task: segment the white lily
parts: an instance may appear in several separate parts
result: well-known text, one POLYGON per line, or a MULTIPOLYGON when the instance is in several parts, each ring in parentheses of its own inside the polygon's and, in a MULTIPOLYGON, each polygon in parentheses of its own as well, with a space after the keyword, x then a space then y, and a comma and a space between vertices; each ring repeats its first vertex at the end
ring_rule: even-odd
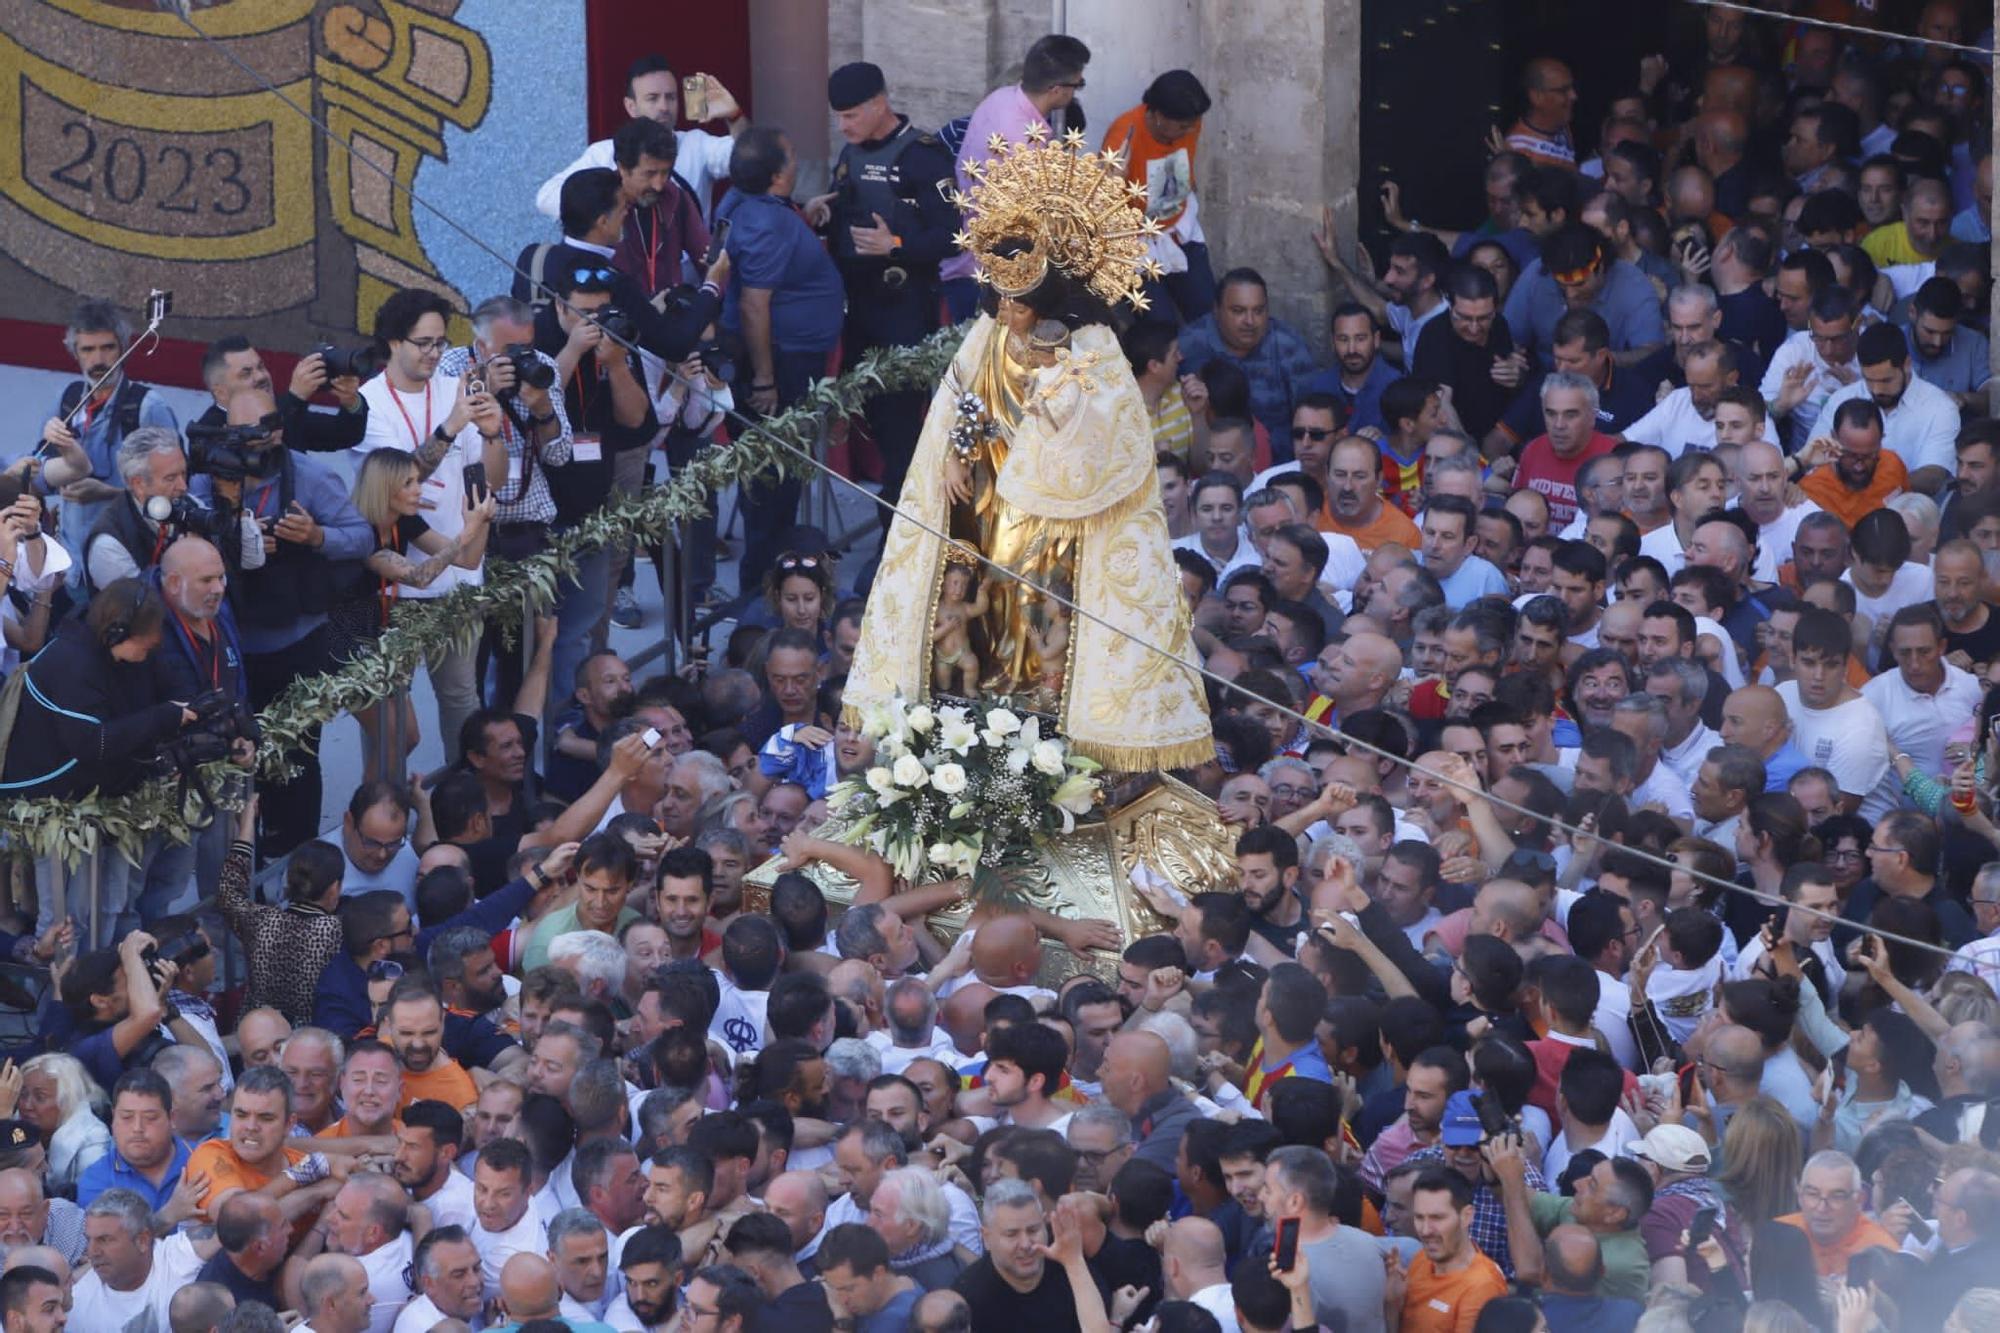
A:
POLYGON ((939 747, 961 756, 968 754, 978 738, 978 733, 961 709, 946 709, 940 717, 940 725, 936 742, 939 747), (956 711, 959 717, 949 716, 956 711))

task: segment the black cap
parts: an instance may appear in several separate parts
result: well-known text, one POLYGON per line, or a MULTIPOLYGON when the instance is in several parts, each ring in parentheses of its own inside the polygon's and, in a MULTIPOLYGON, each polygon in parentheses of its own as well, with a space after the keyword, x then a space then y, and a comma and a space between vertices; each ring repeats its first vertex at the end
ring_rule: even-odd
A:
POLYGON ((828 95, 831 109, 837 112, 849 110, 884 92, 886 87, 885 77, 880 67, 870 62, 861 61, 847 64, 833 71, 828 80, 828 95))

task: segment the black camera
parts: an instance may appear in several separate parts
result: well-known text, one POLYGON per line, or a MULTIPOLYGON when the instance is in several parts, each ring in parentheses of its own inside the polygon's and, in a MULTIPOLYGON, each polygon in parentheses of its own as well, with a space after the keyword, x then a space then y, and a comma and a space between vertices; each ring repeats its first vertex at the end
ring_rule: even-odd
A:
POLYGON ((617 306, 607 306, 597 312, 594 318, 608 337, 622 344, 630 345, 636 341, 637 327, 633 318, 617 306))
POLYGON ((216 689, 203 693, 184 705, 195 716, 174 739, 158 747, 144 765, 153 776, 180 779, 175 807, 184 809, 190 789, 198 799, 198 813, 188 821, 191 828, 204 828, 212 821, 216 808, 214 797, 200 771, 204 765, 230 758, 236 741, 243 738, 254 745, 262 740, 261 727, 246 701, 216 689))
POLYGON ((163 496, 150 497, 145 506, 147 516, 165 528, 177 533, 196 535, 220 544, 236 530, 236 518, 233 513, 203 505, 190 496, 184 495, 171 500, 163 496))
POLYGON ((319 344, 312 349, 322 360, 329 379, 350 376, 365 380, 381 372, 383 357, 373 344, 352 348, 340 348, 330 344, 319 344))
POLYGON ((255 424, 209 425, 194 423, 185 428, 188 469, 191 474, 199 473, 225 480, 240 481, 249 476, 266 474, 268 470, 266 443, 283 424, 278 413, 270 413, 255 424))
POLYGON ((143 949, 141 957, 150 970, 159 962, 167 962, 182 970, 208 956, 211 951, 209 941, 198 931, 190 931, 143 949))
POLYGON ((546 389, 554 387, 556 380, 556 368, 535 354, 535 349, 524 343, 507 343, 507 350, 501 353, 514 367, 514 383, 517 388, 524 385, 531 389, 546 389))
POLYGON ((717 379, 725 383, 733 382, 736 372, 736 363, 725 347, 717 341, 706 341, 697 346, 696 353, 705 369, 717 379))

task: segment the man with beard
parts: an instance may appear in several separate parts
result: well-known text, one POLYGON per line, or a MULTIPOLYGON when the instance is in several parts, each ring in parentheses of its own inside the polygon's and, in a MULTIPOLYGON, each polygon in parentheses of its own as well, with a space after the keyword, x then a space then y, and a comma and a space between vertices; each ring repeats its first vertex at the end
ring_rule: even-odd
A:
MULTIPOLYGON (((427 989, 400 989, 391 999, 383 1025, 383 1038, 396 1053, 403 1073, 399 1105, 406 1106, 417 1099, 434 1099, 463 1112, 477 1103, 477 1084, 463 1066, 444 1051, 447 1034, 447 1012, 438 996, 427 989)), ((492 997, 490 993, 473 997, 475 1003, 492 997)), ((493 969, 493 981, 497 983, 498 973, 493 969)), ((520 1049, 510 1042, 507 1049, 520 1049)))
POLYGON ((1740 507, 1758 526, 1757 557, 1750 576, 1764 583, 1777 582, 1780 553, 1791 550, 1801 522, 1810 515, 1821 511, 1812 501, 1802 498, 1795 504, 1787 504, 1790 477, 1784 456, 1774 443, 1762 440, 1741 446, 1736 464, 1740 507))
POLYGON ((418 1100, 405 1105, 395 1132, 397 1143, 390 1172, 418 1204, 425 1205, 436 1225, 470 1226, 476 1221, 471 1178, 455 1169, 464 1143, 464 1119, 458 1110, 439 1100, 418 1100))
POLYGON ((573 697, 576 707, 561 714, 555 722, 557 730, 552 755, 547 766, 546 783, 552 793, 574 801, 595 782, 600 771, 597 741, 634 696, 630 668, 617 654, 607 651, 588 656, 577 668, 573 697))
POLYGON ((1952 665, 1983 678, 1986 665, 2000 657, 2000 618, 1993 604, 1984 600, 1985 570, 1982 554, 1976 544, 1962 538, 1941 544, 1933 558, 1934 598, 1945 629, 1946 660, 1952 665))
POLYGON ((1791 558, 1779 567, 1779 586, 1796 595, 1816 583, 1839 580, 1849 567, 1850 543, 1847 526, 1840 518, 1822 511, 1808 514, 1801 519, 1795 532, 1790 550, 1791 558))
POLYGON ((677 1324, 677 1297, 683 1252, 677 1233, 662 1225, 643 1225, 625 1238, 617 1263, 624 1291, 605 1311, 604 1321, 614 1328, 649 1333, 664 1333, 677 1324))
POLYGON ((1798 459, 1804 474, 1800 486, 1811 499, 1850 530, 1867 514, 1882 507, 1887 499, 1907 488, 1908 475, 1904 460, 1893 452, 1884 455, 1884 426, 1882 414, 1874 400, 1856 397, 1843 402, 1831 415, 1832 435, 1816 437, 1798 459))
POLYGON ((672 126, 640 115, 620 126, 611 138, 610 164, 620 176, 620 194, 626 205, 625 223, 611 265, 633 281, 649 300, 684 282, 682 255, 702 258, 710 247, 710 233, 702 217, 703 201, 692 196, 676 179, 678 146, 672 126))
POLYGON ((1781 441, 1795 448, 1822 427, 1827 399, 1837 390, 1860 381, 1860 367, 1856 358, 1860 312, 1854 297, 1844 288, 1831 284, 1813 294, 1804 322, 1774 353, 1759 387, 1774 417, 1788 417, 1786 436, 1781 441))
MULTIPOLYGON (((1454 266, 1442 284, 1448 303, 1446 320, 1433 320, 1416 346, 1411 375, 1451 388, 1450 402, 1464 430, 1475 440, 1485 440, 1506 412, 1509 401, 1526 376, 1528 361, 1525 351, 1517 349, 1507 321, 1501 319, 1497 284, 1488 271, 1469 264, 1454 266)), ((1385 411, 1385 435, 1397 424, 1385 411)))
POLYGON ((1571 712, 1584 734, 1610 726, 1616 704, 1636 690, 1636 683, 1632 670, 1624 657, 1606 647, 1587 651, 1571 664, 1567 677, 1567 694, 1571 712))
POLYGON ((1295 955, 1297 935, 1304 929, 1305 908, 1296 888, 1299 874, 1297 843, 1292 835, 1272 826, 1250 828, 1239 838, 1236 847, 1237 876, 1243 901, 1249 910, 1248 925, 1254 937, 1252 950, 1272 962, 1295 955))
POLYGON ((207 1048, 177 1043, 160 1051, 152 1060, 152 1070, 165 1079, 172 1092, 172 1125, 175 1136, 192 1148, 219 1135, 227 1092, 223 1085, 223 1068, 207 1048))
POLYGON ((1379 450, 1372 440, 1351 436, 1335 443, 1328 460, 1326 489, 1331 531, 1350 537, 1362 551, 1371 553, 1384 544, 1393 542, 1414 551, 1420 537, 1412 520, 1398 507, 1387 502, 1382 493, 1382 458, 1379 450))
POLYGON ((1883 446, 1900 458, 1908 474, 1906 489, 1934 495, 1948 480, 1956 465, 1955 444, 1960 422, 1959 406, 1950 394, 1916 375, 1911 367, 1908 343, 1900 330, 1888 324, 1877 324, 1860 333, 1855 354, 1861 370, 1860 379, 1830 394, 1822 411, 1834 412, 1850 401, 1871 401, 1880 411, 1883 427, 1883 446))
POLYGON ((1016 1023, 994 1031, 988 1041, 984 1082, 994 1106, 1000 1110, 1008 1124, 1063 1134, 1067 1128, 1071 1107, 1051 1100, 1061 1083, 1069 1053, 1061 1033, 1039 1023, 1016 1023))
MULTIPOLYGON (((1737 386, 1740 368, 1735 350, 1722 342, 1706 341, 1689 348, 1684 356, 1685 384, 1669 392, 1646 414, 1623 430, 1625 440, 1659 446, 1676 457, 1691 449, 1708 451, 1716 446, 1718 434, 1716 415, 1722 392, 1737 386)), ((1776 435, 1766 416, 1765 437, 1775 443, 1776 435)))
POLYGON ((1607 563, 1602 553, 1585 541, 1566 542, 1555 552, 1549 593, 1561 601, 1566 617, 1568 641, 1587 650, 1598 647, 1607 569, 1607 563))
POLYGON ((1379 403, 1382 389, 1400 375, 1381 354, 1381 335, 1373 315, 1361 303, 1346 302, 1334 310, 1331 319, 1331 343, 1336 366, 1307 379, 1304 386, 1306 395, 1322 394, 1331 397, 1337 407, 1345 410, 1348 430, 1383 429, 1379 403))
POLYGON ((1956 441, 1957 471, 1951 482, 1938 496, 1941 513, 1939 528, 1941 540, 1973 536, 1970 516, 1979 504, 1962 510, 1960 506, 1982 501, 1988 506, 2000 492, 2000 424, 1989 419, 1977 418, 1966 422, 1956 441))
MULTIPOLYGON (((325 1252, 353 1257, 366 1272, 372 1315, 370 1327, 387 1328, 410 1296, 407 1275, 413 1256, 413 1239, 408 1228, 409 1197, 395 1179, 378 1171, 357 1172, 339 1188, 317 1225, 294 1250, 301 1263, 316 1256, 323 1244, 325 1252)), ((298 1298, 296 1269, 288 1270, 284 1288, 294 1308, 305 1303, 298 1298)))
POLYGON ((639 915, 626 904, 639 867, 630 843, 616 834, 595 833, 584 840, 575 855, 577 890, 575 903, 550 913, 536 924, 533 937, 523 951, 520 969, 523 975, 547 964, 549 943, 559 936, 572 931, 596 931, 612 935, 639 915))
MULTIPOLYGON (((487 1016, 500 1009, 507 999, 502 976, 491 946, 491 934, 478 926, 454 926, 443 929, 431 943, 425 959, 444 1006, 442 1046, 450 1061, 469 1068, 484 1068, 495 1074, 518 1074, 526 1063, 526 1054, 519 1042, 496 1027, 487 1016)), ((404 1062, 407 1099, 428 1095, 412 1089, 427 1077, 399 1044, 404 1062)), ((445 1095, 448 1104, 462 1104, 445 1095)))
POLYGON ((716 1230, 714 1217, 708 1213, 707 1202, 714 1183, 714 1166, 706 1156, 692 1147, 682 1145, 663 1148, 653 1158, 648 1169, 648 1182, 644 1197, 644 1217, 647 1224, 665 1226, 678 1234, 684 1253, 703 1253, 716 1230))
POLYGON ((1985 384, 1990 377, 1988 338, 1965 325, 1963 297, 1950 278, 1934 277, 1924 282, 1912 296, 1906 330, 1912 350, 1912 366, 1917 375, 1950 395, 1961 408, 1982 411, 1985 400, 1985 384))
POLYGON ((465 1226, 444 1223, 431 1229, 416 1246, 410 1272, 418 1293, 397 1317, 392 1333, 427 1333, 437 1324, 450 1318, 475 1325, 485 1311, 486 1304, 480 1254, 465 1226))

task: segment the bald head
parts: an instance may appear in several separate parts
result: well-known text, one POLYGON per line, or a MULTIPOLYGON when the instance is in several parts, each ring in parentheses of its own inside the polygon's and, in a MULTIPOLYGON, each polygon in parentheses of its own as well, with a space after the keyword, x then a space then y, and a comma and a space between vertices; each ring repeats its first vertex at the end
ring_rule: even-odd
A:
POLYGON ((1755 1087, 1761 1079, 1765 1057, 1761 1040, 1755 1032, 1743 1026, 1725 1024, 1714 1030, 1708 1037, 1704 1057, 1708 1064, 1724 1073, 1735 1085, 1755 1087))
POLYGON ((984 1029, 983 1009, 996 995, 994 988, 978 981, 970 981, 956 988, 941 1007, 938 1022, 952 1038, 955 1047, 963 1055, 970 1056, 978 1053, 982 1045, 984 1029))
POLYGON ((829 1203, 827 1191, 817 1172, 800 1170, 781 1173, 769 1181, 763 1194, 766 1209, 785 1223, 791 1231, 796 1249, 802 1249, 811 1241, 823 1219, 829 1203))
POLYGON ((278 1049, 291 1034, 291 1024, 278 1010, 261 1006, 244 1014, 237 1024, 237 1033, 246 1067, 278 1063, 278 1049))
POLYGON ((173 1333, 210 1333, 235 1307, 235 1297, 227 1287, 217 1282, 196 1282, 183 1287, 174 1294, 169 1306, 169 1322, 173 1333))
POLYGON ((1707 70, 1699 103, 1704 113, 1723 111, 1732 112, 1743 118, 1754 114, 1757 100, 1757 77, 1754 71, 1744 66, 1732 65, 1714 67, 1707 70))
POLYGON ((364 1290, 368 1287, 368 1274, 359 1261, 345 1254, 321 1254, 310 1260, 302 1272, 300 1294, 307 1322, 327 1322, 324 1317, 329 1304, 357 1288, 364 1290))
POLYGON ((499 1288, 501 1300, 509 1317, 517 1324, 538 1318, 557 1319, 561 1291, 556 1270, 549 1260, 539 1255, 522 1252, 507 1259, 501 1270, 499 1288))
POLYGON ((1107 1046, 1106 1061, 1116 1060, 1121 1069, 1128 1068, 1138 1076, 1148 1096, 1167 1089, 1171 1075, 1171 1052, 1166 1042, 1156 1034, 1148 1032, 1131 1032, 1118 1035, 1107 1046))
POLYGON ((18 1210, 23 1208, 38 1207, 45 1201, 45 1194, 39 1175, 24 1168, 10 1168, 0 1171, 0 1207, 18 1210))
POLYGON ((0 1274, 24 1267, 39 1267, 55 1274, 67 1288, 72 1278, 72 1269, 65 1254, 50 1246, 37 1244, 14 1248, 7 1253, 4 1263, 0 1263, 0 1274))
POLYGON ((1352 693, 1375 692, 1385 689, 1397 679, 1403 667, 1403 654, 1394 641, 1382 634, 1373 632, 1353 632, 1353 617, 1347 623, 1349 632, 1344 649, 1355 663, 1360 680, 1342 682, 1352 693))
POLYGON ((1162 1259, 1180 1269, 1172 1281, 1173 1295, 1178 1299, 1185 1299, 1206 1287, 1226 1280, 1226 1251, 1224 1237, 1218 1226, 1206 1218, 1188 1216, 1170 1224, 1162 1251, 1162 1259))
POLYGON ((987 985, 1004 989, 1031 981, 1039 970, 1041 956, 1039 933, 1024 914, 1007 914, 990 919, 979 926, 972 947, 972 965, 976 976, 987 985))
POLYGON ((1761 685, 1748 685, 1734 691, 1724 700, 1721 736, 1726 743, 1748 746, 1767 758, 1782 744, 1790 729, 1790 721, 1782 698, 1774 688, 1761 685))
POLYGON ((1539 931, 1543 917, 1543 909, 1540 896, 1531 886, 1516 880, 1494 879, 1481 888, 1475 898, 1472 933, 1492 934, 1513 941, 1525 939, 1539 931))
POLYGON ((1604 630, 1611 629, 1614 637, 1621 633, 1628 637, 1635 637, 1639 632, 1643 618, 1643 607, 1635 600, 1620 600, 1612 603, 1603 610, 1600 625, 1600 639, 1604 638, 1604 630))
POLYGON ((1584 1227, 1573 1223, 1561 1225, 1552 1230, 1544 1242, 1544 1258, 1547 1284, 1550 1289, 1564 1294, 1591 1295, 1605 1274, 1600 1245, 1595 1236, 1584 1227))
POLYGON ((236 391, 227 402, 228 425, 254 425, 275 411, 275 400, 269 391, 245 387, 236 391))
POLYGON ((934 1330, 970 1327, 970 1310, 965 1298, 949 1287, 925 1293, 911 1310, 911 1327, 914 1333, 927 1333, 934 1330))

